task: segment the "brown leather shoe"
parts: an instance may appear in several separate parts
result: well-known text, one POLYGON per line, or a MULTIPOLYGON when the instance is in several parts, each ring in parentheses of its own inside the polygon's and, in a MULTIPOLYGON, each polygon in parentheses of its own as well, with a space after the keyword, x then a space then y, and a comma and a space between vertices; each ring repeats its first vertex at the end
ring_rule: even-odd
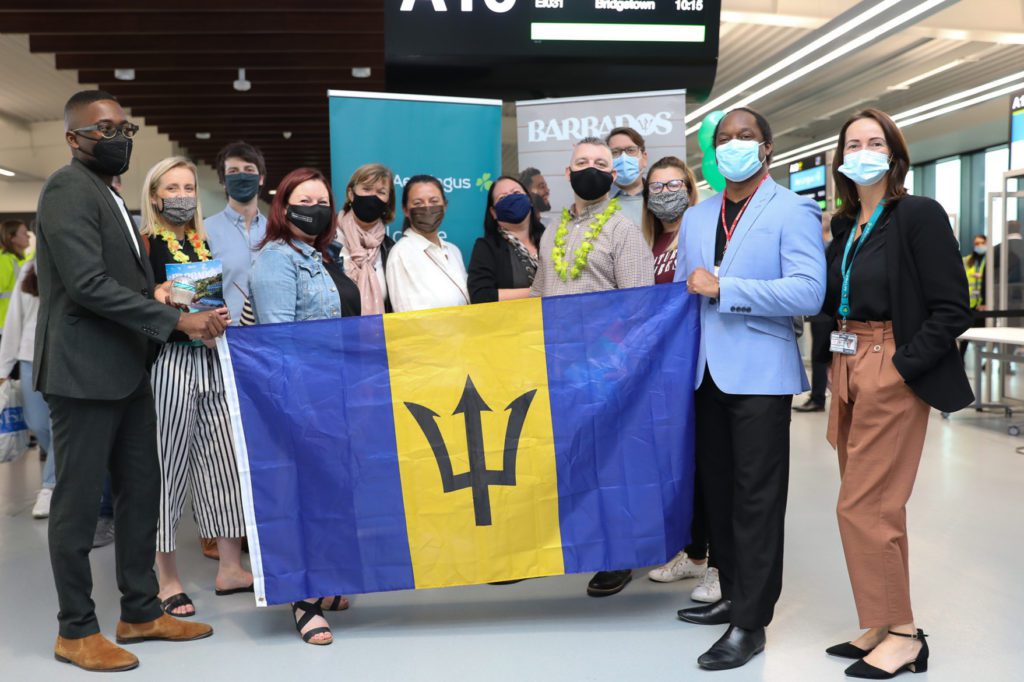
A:
POLYGON ((119 620, 116 630, 116 641, 120 644, 128 644, 151 640, 184 641, 190 641, 210 637, 213 633, 213 628, 209 625, 197 622, 187 622, 163 613, 159 618, 149 622, 139 624, 129 623, 119 620))
POLYGON ((124 649, 116 645, 100 633, 96 633, 82 638, 71 639, 58 636, 54 650, 56 660, 74 665, 88 671, 109 672, 126 671, 138 667, 139 662, 136 656, 124 649))
POLYGON ((217 544, 216 539, 212 538, 199 538, 203 556, 210 559, 219 560, 219 550, 217 544))

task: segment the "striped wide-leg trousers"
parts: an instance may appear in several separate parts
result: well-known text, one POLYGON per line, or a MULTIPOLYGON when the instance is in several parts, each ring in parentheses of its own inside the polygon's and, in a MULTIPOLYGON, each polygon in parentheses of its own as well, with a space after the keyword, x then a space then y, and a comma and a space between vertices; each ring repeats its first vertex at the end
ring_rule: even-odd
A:
POLYGON ((152 370, 152 382, 158 421, 158 445, 161 473, 161 495, 157 539, 157 552, 174 552, 176 532, 182 515, 187 494, 191 492, 194 517, 201 537, 242 537, 245 533, 240 487, 233 449, 228 408, 222 374, 216 349, 169 342, 162 348, 152 370))

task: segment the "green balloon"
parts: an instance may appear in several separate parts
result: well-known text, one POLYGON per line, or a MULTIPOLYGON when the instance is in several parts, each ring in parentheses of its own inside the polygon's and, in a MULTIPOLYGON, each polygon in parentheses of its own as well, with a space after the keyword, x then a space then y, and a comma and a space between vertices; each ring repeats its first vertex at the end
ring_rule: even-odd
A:
POLYGON ((704 118, 699 129, 698 136, 699 145, 705 156, 709 153, 713 153, 713 138, 715 129, 721 119, 725 116, 725 112, 718 110, 710 113, 704 118))
POLYGON ((702 162, 703 177, 715 191, 720 192, 724 190, 726 183, 725 179, 720 172, 718 167, 716 158, 713 150, 710 152, 705 152, 702 162))

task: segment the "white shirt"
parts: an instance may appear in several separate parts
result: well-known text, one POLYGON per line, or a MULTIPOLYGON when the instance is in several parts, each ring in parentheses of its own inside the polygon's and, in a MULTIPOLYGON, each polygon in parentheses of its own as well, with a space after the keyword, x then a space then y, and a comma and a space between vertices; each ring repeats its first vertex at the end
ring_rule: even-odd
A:
MULTIPOLYGON (((22 284, 29 269, 27 264, 21 270, 16 283, 4 323, 2 340, 0 340, 0 377, 8 377, 18 361, 33 362, 36 326, 40 299, 22 291, 22 284)), ((31 383, 31 377, 21 377, 31 383)))
POLYGON ((440 247, 409 228, 389 253, 386 277, 391 304, 395 312, 399 312, 466 305, 470 302, 467 286, 467 274, 460 251, 456 246, 442 240, 440 247))
POLYGON ((111 188, 108 188, 120 209, 125 222, 127 231, 131 237, 131 240, 135 248, 136 254, 141 257, 140 246, 135 233, 134 223, 128 212, 125 204, 121 197, 111 188))

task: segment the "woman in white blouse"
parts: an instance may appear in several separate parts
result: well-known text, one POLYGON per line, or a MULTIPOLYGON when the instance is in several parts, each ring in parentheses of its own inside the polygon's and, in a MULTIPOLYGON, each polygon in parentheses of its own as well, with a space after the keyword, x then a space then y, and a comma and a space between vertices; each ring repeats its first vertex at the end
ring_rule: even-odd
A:
POLYGON ((403 237, 399 239, 389 255, 386 271, 387 289, 394 312, 398 312, 466 305, 470 302, 467 286, 467 274, 460 251, 456 246, 441 239, 438 232, 448 203, 441 182, 430 175, 416 175, 405 183, 402 198, 402 210, 405 215, 403 237))

